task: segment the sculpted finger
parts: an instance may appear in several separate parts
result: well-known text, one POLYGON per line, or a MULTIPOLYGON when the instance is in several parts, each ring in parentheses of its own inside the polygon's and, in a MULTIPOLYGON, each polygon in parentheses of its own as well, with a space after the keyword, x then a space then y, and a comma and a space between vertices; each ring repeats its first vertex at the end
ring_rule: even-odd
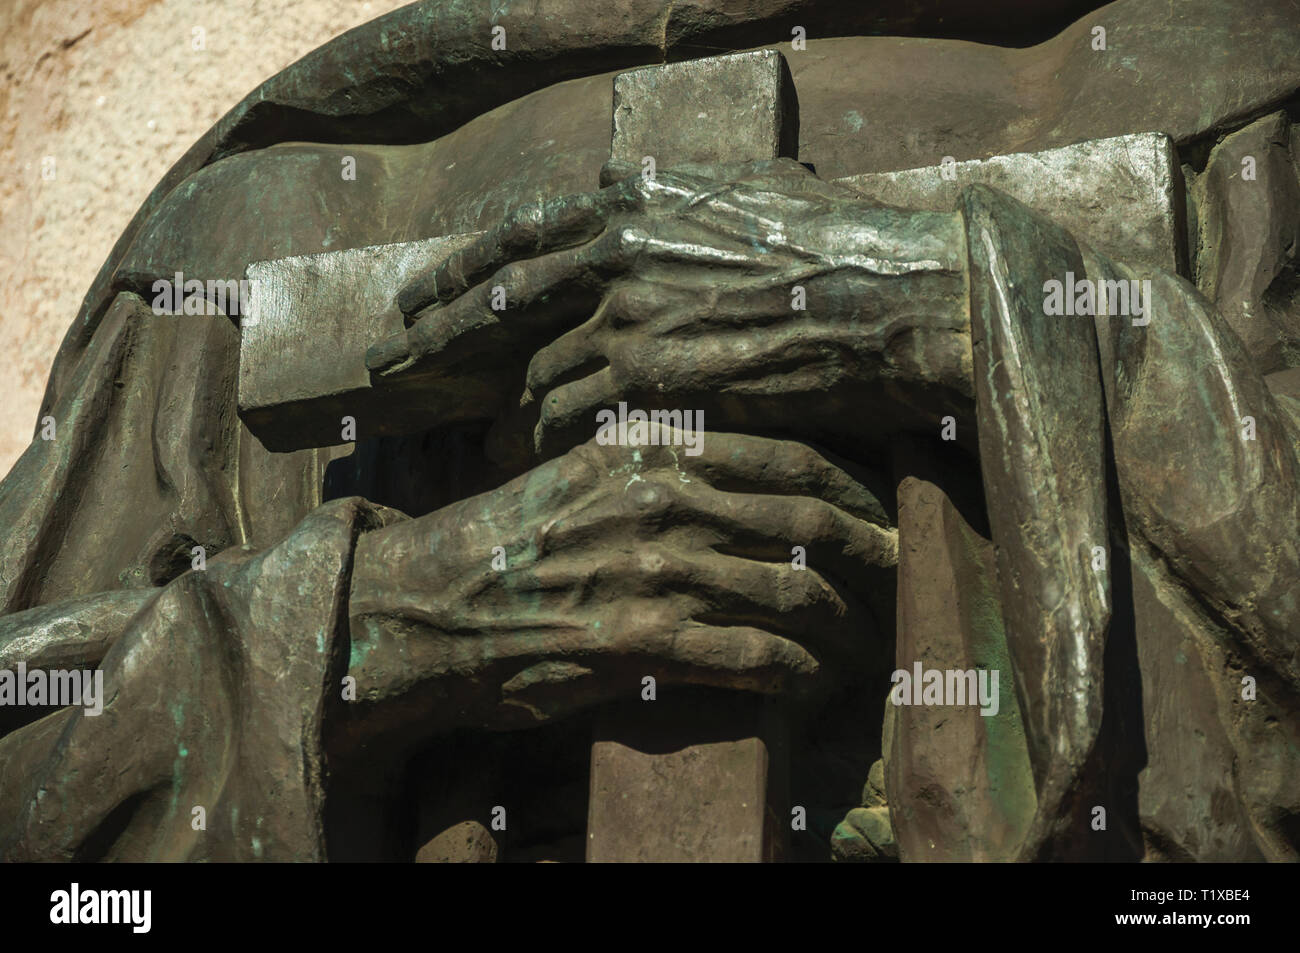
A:
POLYGON ((508 215, 504 221, 430 271, 418 277, 399 292, 396 303, 405 315, 414 315, 437 302, 450 300, 484 280, 505 264, 578 245, 595 237, 604 229, 609 213, 621 205, 620 196, 609 190, 598 192, 567 196, 519 208, 508 215))
POLYGON ((769 562, 712 552, 692 553, 687 559, 694 569, 692 595, 699 604, 690 617, 701 623, 732 626, 753 626, 795 641, 819 659, 833 658, 842 663, 878 653, 883 645, 870 610, 852 591, 815 569, 795 569, 788 560, 769 562))
POLYGON ((575 381, 564 384, 545 394, 539 413, 539 419, 534 432, 534 448, 542 459, 550 459, 592 439, 597 431, 596 410, 618 405, 621 391, 610 367, 604 367, 594 373, 575 381))
POLYGON ((608 651, 634 663, 633 668, 675 684, 691 684, 772 693, 789 690, 796 679, 815 677, 821 670, 821 664, 812 653, 795 641, 754 626, 717 625, 684 620, 671 627, 651 628, 630 611, 620 614, 627 622, 617 627, 610 640, 608 651))
POLYGON ((688 615, 701 621, 756 625, 792 638, 809 637, 810 643, 845 657, 862 654, 864 641, 880 641, 874 620, 881 592, 892 592, 891 568, 897 563, 895 534, 855 519, 816 499, 727 495, 687 480, 674 485, 673 474, 652 473, 645 479, 633 471, 626 484, 550 522, 534 543, 541 560, 524 585, 546 606, 550 593, 567 593, 567 610, 581 611, 589 600, 617 595, 685 599, 688 615), (614 547, 610 556, 593 566, 588 553, 603 541, 614 547), (804 538, 804 557, 791 560, 791 537, 804 538), (817 520, 823 524, 801 533, 794 527, 817 520))
POLYGON ((520 400, 521 405, 532 403, 537 394, 545 394, 556 387, 591 375, 608 364, 600 349, 596 333, 601 326, 609 303, 607 299, 598 306, 595 314, 585 323, 569 331, 537 352, 530 361, 526 375, 525 390, 520 400))
POLYGON ((969 411, 971 371, 969 340, 961 329, 930 328, 920 331, 905 318, 881 320, 877 326, 834 325, 814 320, 755 333, 751 330, 721 330, 701 338, 634 336, 607 345, 606 355, 625 392, 654 395, 662 403, 707 408, 717 430, 794 431, 817 439, 817 431, 809 429, 810 417, 833 433, 851 426, 854 432, 882 438, 906 430, 932 431, 947 414, 960 418, 969 411))
POLYGON ((697 685, 769 693, 785 691, 818 676, 822 663, 797 642, 756 627, 694 623, 682 615, 681 606, 661 598, 628 598, 602 604, 602 612, 576 618, 572 612, 536 612, 525 621, 500 619, 469 633, 414 627, 405 636, 374 644, 371 637, 350 670, 358 684, 357 710, 388 724, 523 727, 620 697, 628 685, 641 686, 642 677, 650 674, 665 684, 697 685))
MULTIPOLYGON (((572 546, 573 538, 602 528, 599 521, 566 527, 566 539, 552 544, 560 553, 529 568, 510 584, 511 598, 525 596, 543 612, 570 613, 598 610, 615 599, 659 598, 678 606, 681 616, 715 623, 755 625, 790 638, 809 636, 811 644, 835 643, 834 634, 842 633, 850 619, 857 628, 870 621, 865 608, 851 593, 837 589, 815 571, 793 569, 788 562, 766 562, 695 549, 687 536, 642 542, 631 549, 604 555, 596 565, 589 547, 572 546)), ((864 633, 860 630, 834 648, 856 647, 864 633)))
POLYGON ((581 709, 618 700, 640 700, 647 675, 655 680, 657 689, 672 686, 698 686, 773 695, 810 685, 821 669, 816 659, 795 642, 755 627, 715 625, 684 621, 664 625, 653 615, 650 603, 625 605, 622 615, 631 621, 610 638, 593 642, 588 651, 559 661, 544 660, 522 669, 502 685, 500 717, 507 724, 540 723, 581 709))
POLYGON ((686 494, 704 497, 699 506, 704 524, 712 527, 726 540, 714 547, 720 552, 805 566, 831 576, 864 599, 869 597, 887 581, 897 564, 897 532, 851 516, 823 500, 798 496, 783 497, 766 495, 710 492, 710 488, 694 485, 683 488, 686 494))
MULTIPOLYGON (((625 474, 625 482, 633 475, 657 469, 675 471, 677 481, 697 480, 722 492, 798 496, 823 500, 851 516, 888 531, 893 528, 892 510, 881 501, 890 499, 893 489, 883 477, 870 469, 799 441, 671 426, 656 422, 667 417, 682 425, 685 415, 655 410, 645 428, 646 444, 601 446, 591 436, 569 456, 588 456, 595 471, 625 474)), ((612 374, 606 369, 579 382, 557 388, 546 425, 559 427, 568 415, 582 427, 597 426, 595 415, 585 416, 590 408, 607 409, 614 395, 612 374)))
POLYGON ((608 363, 603 351, 609 335, 636 325, 658 321, 694 306, 699 291, 660 285, 649 286, 634 279, 616 282, 606 293, 590 319, 539 350, 529 364, 523 402, 530 402, 565 384, 589 375, 608 363))
POLYGON ((720 553, 768 563, 791 580, 824 579, 846 603, 853 600, 869 608, 881 631, 892 632, 892 614, 888 601, 898 557, 897 533, 872 492, 846 471, 811 448, 796 442, 708 433, 703 441, 707 451, 695 460, 670 445, 643 448, 583 446, 580 453, 593 457, 593 468, 618 485, 570 508, 562 519, 548 522, 546 534, 535 543, 538 553, 561 552, 603 538, 626 540, 629 545, 679 542, 688 551, 708 546, 720 553))
POLYGON ((798 441, 709 431, 701 443, 702 453, 685 461, 687 471, 717 490, 733 493, 790 495, 823 500, 852 516, 887 530, 893 527, 893 521, 882 501, 892 496, 893 488, 881 477, 867 468, 798 441))
MULTIPOLYGON (((804 327, 756 339, 752 330, 719 331, 700 337, 663 338, 637 334, 601 338, 601 353, 610 366, 586 378, 543 391, 540 379, 529 391, 543 401, 534 443, 544 458, 560 453, 592 436, 596 413, 625 401, 630 408, 675 412, 684 421, 685 410, 700 411, 719 429, 790 428, 807 431, 807 404, 838 399, 850 413, 848 398, 868 389, 871 369, 859 369, 857 361, 844 359, 864 342, 850 328, 834 331, 804 327), (838 385, 846 389, 844 394, 826 394, 838 385)), ((875 407, 859 408, 868 412, 883 410, 887 398, 879 396, 875 407)))
POLYGON ((618 234, 611 232, 591 243, 500 267, 489 278, 447 304, 425 310, 410 328, 372 347, 366 356, 369 370, 386 375, 431 373, 477 356, 505 353, 515 355, 586 320, 598 306, 605 281, 623 266, 627 252, 618 234))

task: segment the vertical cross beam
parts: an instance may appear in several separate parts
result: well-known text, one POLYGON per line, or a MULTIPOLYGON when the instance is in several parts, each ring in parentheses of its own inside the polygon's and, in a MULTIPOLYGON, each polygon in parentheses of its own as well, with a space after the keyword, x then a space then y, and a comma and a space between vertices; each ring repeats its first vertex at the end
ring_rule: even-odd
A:
MULTIPOLYGON (((665 700, 611 712, 600 721, 592 748, 587 860, 663 860, 758 861, 779 859, 787 827, 785 720, 764 700, 738 693, 717 693, 701 698, 665 700)), ((247 272, 256 282, 256 321, 245 321, 241 339, 239 414, 268 449, 283 451, 338 444, 341 417, 354 416, 366 436, 414 432, 425 426, 417 406, 408 408, 397 393, 365 370, 366 347, 397 331, 393 298, 411 276, 429 270, 477 236, 465 234, 256 263, 247 272)), ((645 171, 647 155, 661 171, 682 164, 773 159, 797 154, 798 112, 788 67, 780 53, 769 49, 625 72, 614 79, 611 156, 602 181, 645 171)))
MULTIPOLYGON (((769 701, 739 693, 713 693, 628 703, 599 717, 592 749, 587 851, 588 862, 641 861, 763 862, 781 859, 788 816, 786 784, 788 777, 786 723, 769 701)), ((664 170, 683 163, 712 163, 794 157, 797 144, 797 111, 792 82, 782 54, 768 50, 633 70, 614 78, 612 155, 603 180, 650 168, 664 170)))
POLYGON ((773 702, 754 696, 713 691, 685 693, 602 712, 597 721, 592 749, 586 860, 590 862, 771 862, 783 859, 788 818, 788 743, 784 716, 773 702))

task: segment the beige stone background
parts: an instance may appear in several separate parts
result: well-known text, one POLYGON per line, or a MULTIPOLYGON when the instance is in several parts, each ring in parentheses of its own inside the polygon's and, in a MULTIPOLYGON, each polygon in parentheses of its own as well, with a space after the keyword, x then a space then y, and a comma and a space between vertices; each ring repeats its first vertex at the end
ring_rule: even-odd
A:
POLYGON ((137 208, 164 173, 210 125, 262 81, 332 37, 409 2, 397 0, 0 0, 0 474, 6 474, 32 439, 41 397, 54 355, 95 274, 137 208), (46 157, 53 157, 53 178, 45 178, 46 157), (195 49, 195 28, 201 28, 203 49, 195 49))

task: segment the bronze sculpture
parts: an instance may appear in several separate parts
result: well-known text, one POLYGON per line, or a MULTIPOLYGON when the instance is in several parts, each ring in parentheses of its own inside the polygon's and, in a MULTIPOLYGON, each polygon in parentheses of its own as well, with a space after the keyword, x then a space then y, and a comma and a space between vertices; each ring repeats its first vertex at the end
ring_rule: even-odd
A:
MULTIPOLYGON (((409 859, 443 828, 437 797, 472 802, 485 824, 500 795, 412 779, 412 766, 461 750, 466 733, 578 724, 560 745, 591 744, 583 713, 637 699, 646 675, 660 686, 782 697, 793 759, 822 764, 827 822, 781 833, 793 855, 917 859, 1103 858, 1295 859, 1297 847, 1297 411, 1294 259, 1300 214, 1291 109, 1300 75, 1294 23, 1281 2, 1251 12, 1192 2, 1167 22, 1155 3, 1125 0, 1104 10, 1111 39, 1154 73, 1199 43, 1222 50, 1235 84, 1152 101, 1090 41, 1097 12, 1022 50, 818 34, 786 55, 798 97, 798 157, 732 164, 661 164, 652 176, 606 164, 611 71, 695 56, 720 35, 732 49, 783 42, 790 27, 758 2, 740 15, 697 4, 656 34, 656 3, 630 28, 601 20, 568 37, 507 16, 505 52, 492 48, 492 21, 452 4, 415 4, 339 39, 266 84, 203 139, 150 198, 93 287, 56 364, 41 417, 53 420, 0 489, 5 525, 3 667, 105 670, 104 713, 24 711, 0 742, 0 850, 11 859, 409 859), (148 290, 161 275, 239 278, 251 262, 482 231, 405 284, 367 358, 371 384, 402 425, 357 413, 357 444, 271 452, 236 415, 241 327, 225 315, 158 317, 148 290), (1169 134, 1176 161, 1169 268, 1124 259, 1125 236, 1078 234, 1002 192, 965 181, 946 209, 890 208, 841 179, 1151 131, 1169 134), (996 715, 892 706, 889 671, 1000 667, 1003 705, 996 715), (698 456, 669 441, 632 447, 596 444, 597 413, 622 402, 644 410, 702 409, 707 426, 698 456), (1044 283, 1070 274, 1096 282, 1150 281, 1150 320, 1045 312, 1044 283), (905 90, 906 76, 865 78, 862 57, 910 57, 913 81, 943 52, 948 97, 905 90), (1013 89, 986 92, 983 123, 967 121, 951 92, 987 74, 1013 89), (860 718, 852 745, 805 750, 834 708, 860 718), (907 108, 938 122, 924 135, 853 137, 853 124, 896 131, 907 108), (1066 75, 1047 95, 1022 93, 1048 63, 1066 75), (861 803, 843 803, 854 770, 861 803)), ((289 436, 319 423, 289 399, 272 417, 289 436)), ((781 820, 810 800, 793 773, 781 820)), ((361 358, 319 350, 320 364, 361 358)))

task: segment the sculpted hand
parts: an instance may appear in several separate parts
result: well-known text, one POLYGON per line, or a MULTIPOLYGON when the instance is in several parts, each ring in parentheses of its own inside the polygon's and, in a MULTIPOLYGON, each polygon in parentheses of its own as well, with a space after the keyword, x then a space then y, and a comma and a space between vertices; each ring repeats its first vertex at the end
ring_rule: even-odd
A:
POLYGON ((706 410, 708 427, 786 433, 834 444, 841 438, 934 427, 946 413, 960 413, 972 399, 964 240, 958 215, 882 208, 844 188, 823 182, 794 161, 782 160, 731 169, 668 172, 652 180, 629 179, 601 191, 524 209, 403 291, 398 301, 413 323, 406 333, 371 350, 371 370, 407 381, 464 373, 465 364, 497 365, 531 353, 517 410, 498 421, 498 444, 552 456, 592 436, 596 411, 625 399, 632 407, 706 410))
POLYGON ((596 703, 621 698, 636 700, 647 674, 665 685, 692 684, 768 693, 805 691, 842 673, 885 662, 890 642, 889 572, 896 561, 896 533, 851 464, 837 465, 801 443, 709 432, 698 455, 687 455, 682 446, 606 447, 590 441, 495 490, 362 536, 357 548, 349 611, 353 643, 351 673, 357 680, 358 700, 344 706, 356 732, 410 735, 410 725, 429 731, 470 724, 497 728, 526 726, 596 703), (792 566, 795 545, 806 552, 806 569, 792 566))

